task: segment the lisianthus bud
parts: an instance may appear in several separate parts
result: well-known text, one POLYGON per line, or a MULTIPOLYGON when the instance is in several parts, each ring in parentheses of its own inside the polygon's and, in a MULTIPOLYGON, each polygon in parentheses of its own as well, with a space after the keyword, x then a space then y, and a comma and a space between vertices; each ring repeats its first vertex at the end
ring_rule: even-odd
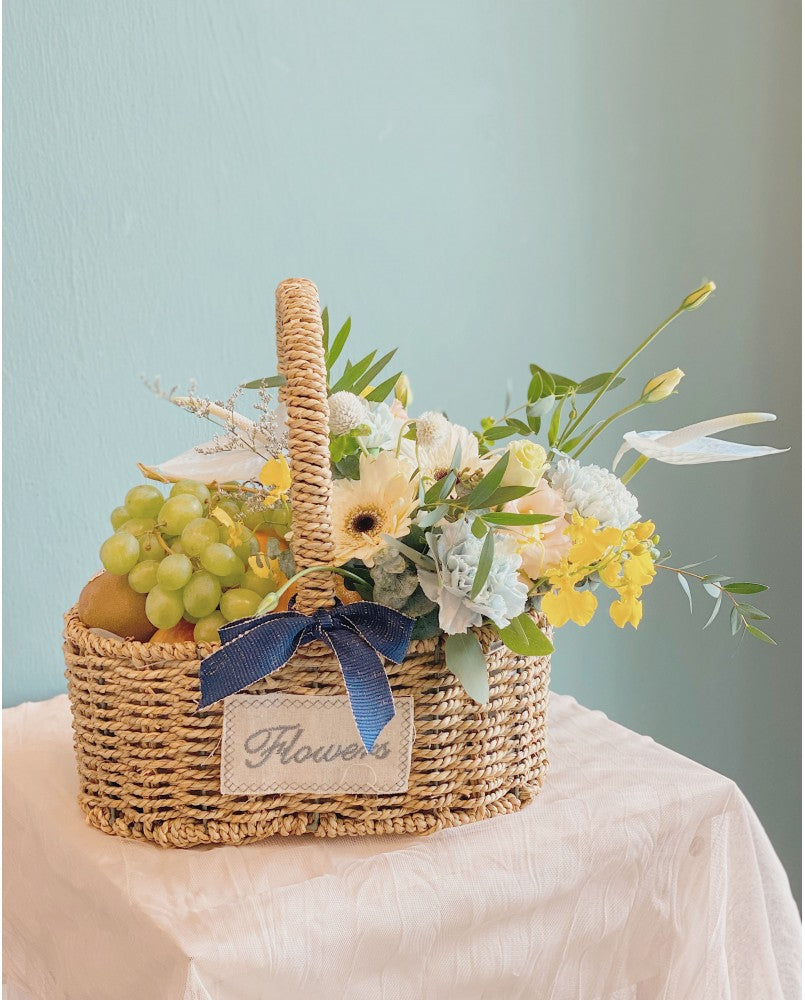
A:
POLYGON ((687 310, 692 310, 700 307, 712 293, 716 288, 715 282, 708 281, 698 289, 687 296, 681 304, 681 308, 687 310))
POLYGON ((413 400, 413 395, 409 379, 405 374, 401 374, 395 383, 394 392, 395 397, 403 408, 407 408, 413 400))
POLYGON ((684 372, 680 368, 676 368, 647 381, 642 393, 642 402, 655 403, 662 401, 672 394, 684 376, 684 372))

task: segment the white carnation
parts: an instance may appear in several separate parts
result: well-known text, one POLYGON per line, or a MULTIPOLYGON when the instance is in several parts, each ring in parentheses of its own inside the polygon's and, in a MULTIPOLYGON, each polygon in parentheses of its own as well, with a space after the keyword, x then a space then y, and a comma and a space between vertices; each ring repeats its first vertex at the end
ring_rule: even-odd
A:
POLYGON ((348 433, 358 427, 368 423, 369 409, 365 401, 356 395, 346 391, 341 391, 332 395, 329 399, 329 424, 331 436, 340 436, 348 433))
POLYGON ((581 465, 577 460, 570 458, 560 458, 550 478, 550 485, 561 494, 569 510, 576 510, 581 516, 596 518, 602 526, 612 526, 622 530, 639 521, 638 501, 614 474, 596 465, 581 465))

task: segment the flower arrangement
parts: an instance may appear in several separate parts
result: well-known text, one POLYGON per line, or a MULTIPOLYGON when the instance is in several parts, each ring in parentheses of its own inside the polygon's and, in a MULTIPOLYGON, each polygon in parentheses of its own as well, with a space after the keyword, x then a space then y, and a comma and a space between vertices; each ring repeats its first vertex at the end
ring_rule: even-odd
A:
POLYGON ((475 432, 432 410, 413 417, 411 387, 404 373, 384 374, 395 352, 343 362, 351 327, 349 318, 332 337, 326 308, 322 316, 328 384, 334 555, 332 564, 296 570, 287 543, 294 530, 283 406, 271 397, 284 381, 277 374, 242 384, 226 403, 154 389, 175 404, 220 426, 219 436, 161 465, 139 467, 151 483, 135 486, 112 515, 113 534, 100 549, 104 568, 145 599, 146 628, 158 642, 181 638, 215 643, 224 624, 288 609, 300 577, 317 572, 336 573, 341 602, 372 601, 413 619, 415 639, 445 633, 446 664, 477 702, 488 696, 485 661, 473 627, 494 626, 501 641, 518 655, 543 656, 553 648, 528 611, 540 608, 552 626, 586 625, 604 602, 616 627, 639 627, 645 590, 661 571, 675 574, 692 605, 690 580, 715 600, 709 626, 727 599, 732 632, 774 642, 757 624, 769 616, 746 599, 767 589, 764 585, 696 571, 701 564, 673 566, 650 519, 643 516, 631 483, 649 460, 673 465, 745 459, 780 451, 715 439, 714 433, 776 418, 768 413, 739 413, 670 431, 628 431, 610 469, 586 462, 588 450, 604 429, 623 417, 662 402, 677 390, 684 373, 678 368, 651 379, 634 400, 602 417, 599 413, 624 381, 624 369, 676 318, 701 306, 716 288, 710 281, 691 294, 615 369, 576 381, 532 364, 524 401, 497 419, 484 418, 475 432), (256 393, 254 420, 236 409, 248 392, 256 393), (630 450, 638 456, 618 478, 617 468, 630 450), (169 497, 154 483, 171 485, 169 497))

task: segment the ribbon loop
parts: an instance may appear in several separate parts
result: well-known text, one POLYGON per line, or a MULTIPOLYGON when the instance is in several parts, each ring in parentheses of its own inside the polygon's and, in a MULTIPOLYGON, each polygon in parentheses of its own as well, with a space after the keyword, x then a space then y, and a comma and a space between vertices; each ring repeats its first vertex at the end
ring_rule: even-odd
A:
POLYGON ((201 697, 198 708, 205 708, 274 672, 287 663, 300 646, 322 640, 331 647, 339 663, 358 730, 367 752, 371 752, 380 733, 395 714, 390 686, 380 656, 399 664, 404 660, 415 620, 382 605, 362 601, 350 605, 338 604, 332 609, 318 609, 310 616, 292 611, 239 620, 220 628, 222 647, 200 663, 201 697))

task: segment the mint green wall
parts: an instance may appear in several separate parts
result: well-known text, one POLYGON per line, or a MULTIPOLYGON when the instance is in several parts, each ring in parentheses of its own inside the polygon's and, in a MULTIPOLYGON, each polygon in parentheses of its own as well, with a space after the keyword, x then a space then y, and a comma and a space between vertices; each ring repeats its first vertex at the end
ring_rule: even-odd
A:
MULTIPOLYGON (((705 276, 718 280, 719 292, 703 310, 681 320, 631 374, 631 385, 677 364, 689 372, 677 399, 646 414, 642 426, 675 425, 740 409, 770 408, 781 414, 779 424, 746 430, 743 439, 792 446, 791 455, 742 464, 683 469, 651 466, 636 483, 665 540, 683 563, 715 555, 724 571, 771 583, 778 649, 731 642, 725 620, 702 634, 707 609, 700 599, 692 621, 677 585, 663 578, 651 589, 640 633, 621 634, 606 620, 562 632, 554 670, 555 688, 735 778, 754 804, 795 881, 799 879, 799 10, 783 0, 582 3, 456 2, 269 2, 265 0, 7 0, 5 7, 5 697, 7 705, 63 691, 59 617, 94 570, 109 511, 136 479, 135 460, 161 460, 201 439, 205 429, 144 391, 140 373, 183 385, 192 376, 212 396, 273 367, 273 286, 286 275, 310 275, 336 318, 352 312, 357 346, 396 344, 415 384, 417 408, 441 406, 465 422, 499 410, 508 378, 521 390, 527 361, 576 375, 610 367, 705 276)), ((609 463, 618 434, 600 438, 599 461, 609 463)))

